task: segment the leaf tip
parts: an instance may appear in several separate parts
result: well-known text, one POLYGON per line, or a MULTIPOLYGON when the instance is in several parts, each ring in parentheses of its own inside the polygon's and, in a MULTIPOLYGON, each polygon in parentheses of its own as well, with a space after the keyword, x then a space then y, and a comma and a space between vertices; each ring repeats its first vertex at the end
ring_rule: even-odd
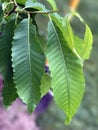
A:
POLYGON ((68 126, 70 123, 72 119, 71 117, 67 117, 65 121, 65 124, 68 126))

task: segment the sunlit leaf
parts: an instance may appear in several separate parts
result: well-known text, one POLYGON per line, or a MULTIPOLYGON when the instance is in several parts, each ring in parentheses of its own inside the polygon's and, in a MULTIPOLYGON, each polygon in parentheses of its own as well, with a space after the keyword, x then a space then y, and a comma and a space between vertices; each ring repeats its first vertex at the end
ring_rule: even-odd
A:
POLYGON ((48 43, 47 52, 47 56, 49 63, 49 67, 51 72, 52 80, 52 86, 54 95, 54 99, 56 103, 66 114, 66 124, 67 124, 71 121, 79 106, 84 92, 84 81, 82 68, 83 64, 83 62, 73 53, 72 52, 67 44, 63 35, 59 28, 58 28, 54 22, 50 21, 48 25, 48 43))

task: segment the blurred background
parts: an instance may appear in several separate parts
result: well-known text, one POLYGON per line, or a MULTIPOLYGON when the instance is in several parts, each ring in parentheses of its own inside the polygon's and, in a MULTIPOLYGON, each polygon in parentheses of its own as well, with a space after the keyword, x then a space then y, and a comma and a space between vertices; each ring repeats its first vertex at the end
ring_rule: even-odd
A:
MULTIPOLYGON (((63 112, 58 109, 56 105, 52 102, 49 107, 45 112, 38 115, 34 114, 30 116, 27 114, 25 106, 22 104, 20 100, 18 100, 14 103, 13 103, 12 107, 7 110, 7 111, 2 108, 2 100, 0 97, 0 130, 98 130, 98 81, 98 24, 98 1, 96 0, 81 0, 81 2, 78 8, 78 11, 83 18, 84 18, 86 22, 90 27, 93 33, 94 38, 93 45, 93 49, 89 60, 86 61, 84 65, 84 74, 86 82, 86 84, 85 93, 81 104, 79 108, 77 113, 69 126, 65 126, 64 122, 65 116, 63 112)), ((64 16, 65 13, 67 13, 69 4, 69 0, 56 0, 61 15, 64 16)), ((39 20, 38 23, 40 29, 39 31, 44 37, 47 33, 46 26, 47 28, 47 19, 41 16, 38 16, 37 19, 39 20)), ((73 20, 73 21, 72 25, 75 30, 74 31, 80 36, 81 36, 83 32, 81 32, 82 28, 77 20, 73 20)), ((44 0, 40 0, 38 1, 45 2, 45 0, 44 0)))

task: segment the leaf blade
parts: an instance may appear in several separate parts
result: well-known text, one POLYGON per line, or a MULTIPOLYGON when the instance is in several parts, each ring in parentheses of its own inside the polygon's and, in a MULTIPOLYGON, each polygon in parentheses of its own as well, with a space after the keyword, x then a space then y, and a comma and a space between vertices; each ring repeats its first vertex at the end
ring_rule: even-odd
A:
POLYGON ((43 73, 45 58, 44 54, 41 48, 38 40, 36 36, 36 31, 35 27, 31 22, 29 17, 28 19, 24 19, 19 25, 16 30, 15 33, 13 44, 12 53, 12 57, 14 72, 14 81, 16 85, 17 91, 18 94, 23 101, 23 102, 27 104, 28 106, 29 111, 32 112, 34 108, 34 105, 38 103, 40 99, 40 88, 39 90, 40 83, 43 73))
POLYGON ((69 48, 64 38, 62 33, 58 27, 51 21, 50 20, 48 27, 48 32, 49 34, 48 39, 47 56, 47 57, 49 61, 49 67, 51 72, 52 80, 52 86, 55 100, 57 105, 65 112, 67 117, 66 122, 67 125, 69 123, 76 112, 82 98, 84 90, 84 81, 82 69, 82 65, 83 65, 82 61, 75 56, 69 48))

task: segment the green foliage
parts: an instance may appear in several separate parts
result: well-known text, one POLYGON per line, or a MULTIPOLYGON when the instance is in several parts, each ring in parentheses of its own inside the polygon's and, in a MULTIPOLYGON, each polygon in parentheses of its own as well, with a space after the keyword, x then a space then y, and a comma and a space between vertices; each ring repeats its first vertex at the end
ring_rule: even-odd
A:
POLYGON ((40 100, 50 89, 53 90, 54 98, 55 102, 61 110, 63 110, 66 116, 66 124, 69 124, 76 112, 81 102, 84 93, 85 83, 83 73, 83 64, 85 59, 88 59, 92 48, 92 35, 91 31, 89 27, 83 20, 78 13, 69 12, 69 16, 67 13, 63 18, 56 12, 58 10, 56 4, 54 0, 47 0, 47 1, 53 9, 52 11, 48 9, 41 3, 35 0, 16 0, 16 2, 11 2, 4 0, 6 1, 1 1, 0 8, 0 72, 3 76, 4 80, 4 87, 2 93, 5 107, 7 107, 18 97, 27 105, 29 112, 33 111, 40 100), (44 37, 40 35, 38 25, 39 21, 36 22, 35 15, 40 14, 44 16, 49 18, 48 29, 48 36, 45 40, 44 37), (71 19, 75 15, 84 24, 85 28, 84 38, 82 39, 76 35, 75 35, 70 23, 71 19), (45 60, 47 57, 49 64, 50 74, 45 73, 45 60))

